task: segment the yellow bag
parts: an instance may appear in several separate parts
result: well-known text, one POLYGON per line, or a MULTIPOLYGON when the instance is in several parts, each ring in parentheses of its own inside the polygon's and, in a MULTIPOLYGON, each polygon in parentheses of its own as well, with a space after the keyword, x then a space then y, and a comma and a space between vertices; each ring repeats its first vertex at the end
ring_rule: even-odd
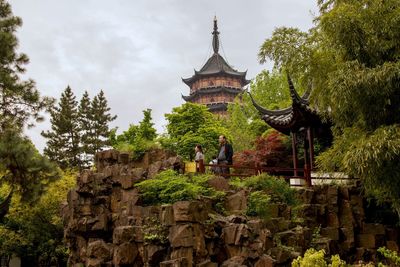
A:
POLYGON ((185 162, 185 173, 195 173, 196 171, 196 162, 185 162))

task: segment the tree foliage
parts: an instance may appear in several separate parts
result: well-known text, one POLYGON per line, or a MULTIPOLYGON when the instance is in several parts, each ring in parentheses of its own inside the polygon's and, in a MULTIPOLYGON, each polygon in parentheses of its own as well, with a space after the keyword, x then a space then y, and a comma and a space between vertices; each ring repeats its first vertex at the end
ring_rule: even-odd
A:
MULTIPOLYGON (((261 119, 260 115, 253 105, 253 104, 250 98, 247 94, 242 94, 241 100, 229 105, 228 109, 229 117, 229 123, 227 123, 227 127, 232 136, 235 151, 240 151, 251 150, 255 148, 256 139, 265 133, 270 127, 261 119)), ((271 71, 263 71, 252 80, 249 90, 255 100, 263 107, 273 110, 286 108, 291 105, 291 101, 287 79, 285 73, 279 72, 276 68, 271 71)))
MULTIPOLYGON (((16 29, 22 25, 22 20, 12 14, 11 5, 6 1, 0 0, 0 112, 0 186, 6 186, 10 189, 9 196, 16 192, 22 195, 23 200, 30 201, 34 201, 50 181, 54 180, 57 176, 57 168, 38 152, 28 138, 23 135, 23 129, 27 126, 33 126, 34 121, 40 121, 42 118, 40 112, 51 106, 54 100, 47 97, 42 97, 37 89, 33 80, 22 80, 21 76, 25 71, 25 66, 29 60, 27 55, 17 52, 18 46, 18 40, 16 36, 16 29)), ((0 220, 6 214, 7 208, 0 212, 0 220)), ((6 204, 0 197, 0 204, 6 204)))
MULTIPOLYGON (((4 258, 8 258, 12 256, 17 256, 21 258, 29 258, 31 266, 65 266, 68 255, 67 249, 63 242, 63 227, 62 220, 60 216, 60 206, 65 201, 67 193, 75 184, 75 178, 76 174, 67 172, 62 175, 62 178, 51 184, 34 205, 21 201, 21 195, 15 194, 12 200, 9 213, 0 224, 0 257, 4 258)), ((9 190, 4 187, 0 189, 0 196, 9 190)))
POLYGON ((99 94, 95 96, 91 104, 90 112, 91 114, 90 118, 91 120, 91 128, 90 132, 92 137, 88 140, 89 151, 86 153, 94 155, 110 144, 108 139, 111 132, 109 128, 109 123, 116 119, 117 116, 113 116, 109 113, 111 109, 108 106, 107 100, 102 89, 99 94))
POLYGON ((103 149, 109 144, 108 138, 111 132, 108 125, 111 122, 117 117, 109 113, 110 109, 108 106, 103 90, 90 101, 89 93, 85 92, 78 105, 78 101, 69 85, 62 94, 58 105, 51 110, 51 131, 42 132, 43 136, 48 139, 46 147, 43 152, 52 160, 58 163, 62 169, 71 168, 79 168, 90 165, 90 161, 94 158, 95 153, 103 149))
POLYGON ((41 97, 39 92, 36 88, 33 80, 21 80, 20 75, 25 72, 25 66, 29 61, 27 55, 22 53, 17 53, 18 44, 18 40, 16 36, 16 29, 22 25, 22 19, 13 15, 10 4, 4 0, 0 0, 0 90, 0 122, 2 130, 9 125, 17 126, 21 128, 26 125, 29 119, 41 120, 40 112, 51 105, 53 100, 47 97, 41 97))
POLYGON ((400 115, 400 60, 400 7, 397 0, 381 1, 330 0, 326 1, 318 1, 320 13, 315 20, 315 26, 307 33, 301 33, 297 30, 284 28, 275 31, 272 38, 268 39, 260 52, 262 59, 267 57, 274 60, 276 65, 296 74, 303 87, 310 83, 313 89, 312 94, 313 103, 321 113, 330 117, 334 124, 334 144, 319 160, 319 167, 328 170, 340 170, 362 179, 367 190, 380 200, 391 200, 400 215, 400 189, 396 185, 400 174, 398 161, 400 145, 396 140, 399 131, 400 115), (288 33, 292 38, 287 38, 290 49, 278 51, 280 40, 284 40, 288 33))
POLYGON ((78 102, 70 87, 68 86, 61 95, 61 96, 58 106, 56 106, 50 111, 51 117, 51 131, 42 132, 43 136, 48 139, 46 148, 44 149, 44 153, 52 160, 58 163, 64 169, 68 167, 77 168, 81 168, 82 162, 80 156, 80 132, 79 125, 78 102))
POLYGON ((206 158, 210 159, 216 155, 219 147, 218 138, 221 134, 227 136, 228 140, 231 140, 230 136, 226 127, 223 126, 222 122, 215 117, 208 110, 206 106, 190 103, 188 102, 179 107, 173 108, 172 113, 164 115, 168 121, 167 128, 168 136, 160 141, 165 146, 175 151, 186 159, 192 159, 194 155, 194 149, 197 143, 203 146, 206 158))
POLYGON ((137 125, 131 124, 128 129, 118 136, 116 133, 117 129, 114 129, 110 132, 109 139, 110 144, 115 148, 124 151, 129 151, 134 153, 134 157, 138 157, 142 156, 144 152, 155 145, 155 140, 157 136, 156 130, 154 127, 154 123, 152 122, 151 109, 143 110, 143 120, 137 125))

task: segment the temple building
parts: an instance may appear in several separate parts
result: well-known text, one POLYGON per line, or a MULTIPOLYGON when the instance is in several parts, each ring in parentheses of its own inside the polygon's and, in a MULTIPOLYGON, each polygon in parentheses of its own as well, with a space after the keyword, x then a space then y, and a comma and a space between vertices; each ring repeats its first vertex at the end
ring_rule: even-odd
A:
POLYGON ((212 40, 213 54, 199 71, 196 70, 193 76, 189 78, 182 78, 183 82, 190 87, 190 94, 187 96, 182 95, 182 97, 185 101, 200 104, 206 105, 212 113, 223 116, 226 115, 228 103, 232 103, 237 95, 243 91, 243 87, 249 83, 250 81, 246 79, 246 72, 240 72, 232 68, 219 53, 219 35, 216 17, 214 20, 214 29, 212 33, 213 37, 212 40))

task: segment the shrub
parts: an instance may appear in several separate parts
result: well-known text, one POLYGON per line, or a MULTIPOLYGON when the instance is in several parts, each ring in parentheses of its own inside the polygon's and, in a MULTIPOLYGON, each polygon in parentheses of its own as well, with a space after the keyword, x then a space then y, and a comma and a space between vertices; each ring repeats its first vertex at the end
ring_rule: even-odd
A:
POLYGON ((270 213, 270 209, 269 206, 270 202, 270 198, 267 194, 262 191, 256 191, 251 193, 248 199, 248 207, 246 213, 247 215, 252 216, 257 216, 261 217, 265 219, 269 217, 270 213))
POLYGON ((400 257, 397 253, 397 252, 390 250, 385 247, 380 247, 377 251, 384 256, 387 260, 391 262, 396 266, 400 266, 400 257))
POLYGON ((252 176, 242 180, 238 179, 232 179, 230 183, 233 187, 240 188, 244 187, 248 188, 252 191, 262 191, 270 196, 272 202, 278 202, 293 206, 298 204, 298 201, 296 197, 296 191, 287 184, 285 180, 282 178, 271 176, 267 174, 260 174, 262 175, 252 176))
POLYGON ((306 251, 303 258, 300 256, 292 262, 292 267, 343 267, 347 266, 345 261, 341 260, 339 256, 337 255, 333 255, 330 260, 330 264, 327 263, 325 259, 325 252, 324 250, 320 250, 318 251, 312 248, 306 251))
POLYGON ((206 196, 215 199, 220 199, 223 192, 218 191, 208 186, 207 181, 212 177, 208 175, 198 175, 191 177, 186 175, 178 174, 172 170, 167 170, 160 173, 152 179, 146 180, 136 184, 142 195, 143 204, 147 205, 170 204, 178 201, 199 199, 200 196, 206 196))

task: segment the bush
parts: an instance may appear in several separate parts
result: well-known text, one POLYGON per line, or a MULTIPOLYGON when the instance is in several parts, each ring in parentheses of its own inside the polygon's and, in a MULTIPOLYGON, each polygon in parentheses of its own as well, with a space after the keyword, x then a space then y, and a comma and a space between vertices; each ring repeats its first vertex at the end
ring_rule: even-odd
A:
MULTIPOLYGON (((385 247, 380 247, 377 251, 385 257, 385 258, 396 266, 400 266, 400 257, 396 251, 394 251, 390 250, 385 247)), ((383 266, 385 265, 380 265, 383 266)))
POLYGON ((269 206, 270 202, 270 198, 267 194, 262 191, 256 191, 251 193, 248 199, 248 207, 246 213, 247 215, 252 216, 257 216, 261 217, 265 219, 269 217, 270 215, 270 210, 269 206))
POLYGON ((241 180, 237 178, 236 179, 232 179, 230 183, 233 187, 240 188, 244 187, 248 188, 252 191, 262 191, 270 196, 272 203, 283 203, 292 206, 297 205, 298 201, 296 197, 296 193, 295 189, 291 188, 289 185, 283 178, 271 176, 267 174, 260 174, 262 175, 252 176, 241 180))
POLYGON ((206 196, 216 200, 221 198, 221 194, 225 195, 224 193, 209 187, 207 182, 212 176, 206 175, 196 175, 192 177, 185 175, 178 174, 172 170, 167 170, 160 173, 152 179, 146 180, 136 184, 142 195, 143 204, 147 205, 170 204, 178 201, 199 199, 200 196, 206 196))
POLYGON ((345 261, 341 260, 339 256, 337 255, 333 255, 330 260, 330 264, 327 263, 325 259, 325 251, 323 250, 316 251, 315 249, 311 248, 306 251, 303 258, 300 256, 292 262, 292 267, 343 267, 347 266, 345 261))

